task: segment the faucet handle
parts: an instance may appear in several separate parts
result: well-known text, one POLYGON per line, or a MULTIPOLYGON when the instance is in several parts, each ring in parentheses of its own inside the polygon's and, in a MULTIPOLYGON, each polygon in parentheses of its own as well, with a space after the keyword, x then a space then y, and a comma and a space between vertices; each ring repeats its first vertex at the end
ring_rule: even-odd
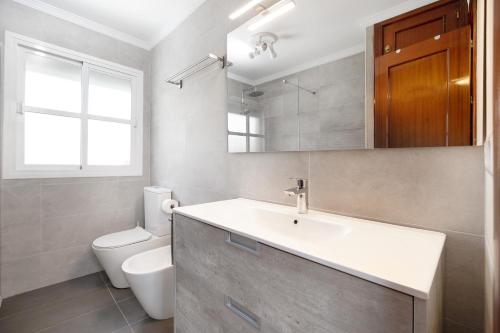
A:
POLYGON ((295 180, 297 183, 297 188, 299 189, 303 189, 307 186, 307 182, 308 180, 304 178, 291 177, 290 180, 295 180))

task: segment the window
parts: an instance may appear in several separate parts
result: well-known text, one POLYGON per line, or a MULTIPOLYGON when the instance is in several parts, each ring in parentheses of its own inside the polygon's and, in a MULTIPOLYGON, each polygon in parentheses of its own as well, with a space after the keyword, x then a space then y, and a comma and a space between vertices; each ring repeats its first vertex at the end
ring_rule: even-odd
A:
POLYGON ((130 176, 142 174, 142 106, 143 72, 115 64, 15 34, 6 32, 5 77, 3 163, 3 178, 81 177, 92 176, 130 176))
POLYGON ((228 152, 232 153, 243 152, 265 152, 265 144, 263 132, 262 119, 249 113, 245 114, 240 114, 228 112, 228 152))

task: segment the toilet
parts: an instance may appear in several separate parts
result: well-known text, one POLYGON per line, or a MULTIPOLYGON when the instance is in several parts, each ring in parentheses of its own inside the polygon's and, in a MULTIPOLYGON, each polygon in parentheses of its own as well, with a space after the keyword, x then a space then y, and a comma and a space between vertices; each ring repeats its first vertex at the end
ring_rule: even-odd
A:
POLYGON ((171 244, 171 223, 168 215, 161 210, 162 201, 171 199, 171 190, 156 186, 144 187, 145 229, 139 226, 135 228, 105 235, 95 239, 92 244, 92 248, 101 265, 110 279, 112 285, 117 288, 127 288, 130 286, 122 269, 122 265, 125 260, 137 254, 151 250, 165 247, 171 244))
POLYGON ((171 258, 171 246, 169 245, 135 255, 129 258, 123 263, 122 268, 133 292, 147 314, 152 318, 160 320, 171 318, 174 316, 174 293, 175 287, 174 282, 175 276, 171 258))

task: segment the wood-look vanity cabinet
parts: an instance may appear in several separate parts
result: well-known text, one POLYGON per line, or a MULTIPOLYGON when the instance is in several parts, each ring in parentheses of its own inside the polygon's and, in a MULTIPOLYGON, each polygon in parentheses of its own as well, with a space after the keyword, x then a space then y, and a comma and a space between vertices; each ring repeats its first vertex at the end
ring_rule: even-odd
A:
MULTIPOLYGON (((247 239, 176 213, 174 225, 174 253, 176 269, 176 300, 175 319, 176 333, 223 332, 239 333, 254 332, 341 333, 345 332, 368 333, 414 333, 414 298, 409 295, 393 290, 248 239, 247 239)), ((418 332, 432 332, 427 329, 418 332)))

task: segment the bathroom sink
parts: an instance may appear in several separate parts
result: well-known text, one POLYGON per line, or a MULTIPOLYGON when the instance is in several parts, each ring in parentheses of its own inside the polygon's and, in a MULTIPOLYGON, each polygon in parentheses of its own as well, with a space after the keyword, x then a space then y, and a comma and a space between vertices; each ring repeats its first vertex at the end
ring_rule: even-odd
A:
POLYGON ((323 247, 330 246, 336 240, 347 235, 350 231, 349 226, 331 221, 326 221, 316 217, 311 217, 307 214, 290 214, 274 211, 270 209, 256 208, 251 212, 254 214, 253 221, 256 227, 262 228, 262 231, 269 234, 273 233, 274 237, 289 242, 300 242, 302 247, 307 247, 311 245, 323 247))
POLYGON ((333 214, 311 210, 306 214, 298 214, 296 208, 287 206, 245 199, 236 199, 176 208, 174 212, 227 231, 321 264, 399 291, 424 299, 429 296, 430 289, 442 255, 446 236, 442 233, 333 214))

